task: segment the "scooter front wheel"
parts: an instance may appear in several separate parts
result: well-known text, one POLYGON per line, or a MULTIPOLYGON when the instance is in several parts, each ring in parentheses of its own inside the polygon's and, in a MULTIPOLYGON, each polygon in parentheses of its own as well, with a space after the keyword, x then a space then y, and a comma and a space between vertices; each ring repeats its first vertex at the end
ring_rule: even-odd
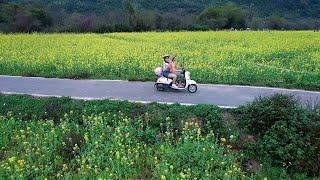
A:
POLYGON ((195 93, 197 90, 197 85, 196 84, 192 84, 188 86, 188 91, 191 93, 195 93))

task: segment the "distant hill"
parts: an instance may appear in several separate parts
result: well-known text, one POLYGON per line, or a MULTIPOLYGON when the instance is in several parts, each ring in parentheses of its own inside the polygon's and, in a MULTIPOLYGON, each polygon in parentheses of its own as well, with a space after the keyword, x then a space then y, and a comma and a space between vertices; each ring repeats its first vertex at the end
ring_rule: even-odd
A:
MULTIPOLYGON (((204 9, 210 6, 222 5, 227 3, 232 2, 239 5, 251 10, 258 15, 263 16, 268 16, 272 14, 276 13, 281 16, 303 17, 307 17, 320 18, 320 0, 231 0, 233 1, 227 0, 133 0, 131 1, 138 9, 145 10, 170 11, 174 11, 178 10, 182 11, 186 13, 200 13, 204 9)), ((48 6, 51 8, 56 9, 58 8, 63 9, 70 13, 78 12, 81 13, 103 13, 108 10, 123 9, 122 0, 50 0, 12 0, 8 2, 14 2, 18 4, 40 4, 48 6)))
POLYGON ((171 30, 223 29, 235 26, 243 28, 248 27, 255 29, 263 28, 278 29, 312 29, 318 26, 320 19, 320 0, 0 0, 0 31, 8 32, 15 31, 21 32, 32 31, 72 31, 81 32, 92 31, 96 32, 119 31, 171 30), (242 22, 233 23, 234 18, 238 18, 239 14, 242 22), (128 7, 132 9, 131 14, 128 11, 128 7), (204 11, 208 14, 203 16, 204 11), (238 14, 233 14, 235 10, 238 14), (205 18, 199 19, 200 16, 205 18))

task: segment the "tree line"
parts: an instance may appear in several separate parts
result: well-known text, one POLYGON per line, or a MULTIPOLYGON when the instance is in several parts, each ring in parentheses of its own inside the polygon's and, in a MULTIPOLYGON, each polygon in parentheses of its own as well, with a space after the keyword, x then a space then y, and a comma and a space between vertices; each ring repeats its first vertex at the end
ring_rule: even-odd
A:
POLYGON ((275 29, 279 30, 284 29, 288 30, 307 29, 312 29, 319 28, 320 24, 319 18, 311 17, 284 17, 276 13, 265 16, 257 15, 254 9, 244 6, 229 2, 224 4, 217 5, 206 8, 198 12, 188 12, 179 8, 173 11, 167 11, 162 9, 158 10, 149 10, 138 8, 129 0, 123 0, 120 8, 113 10, 110 9, 100 13, 75 11, 71 12, 60 8, 51 8, 43 4, 12 3, 0 0, 0 32, 22 32, 26 33, 35 32, 95 32, 99 33, 110 32, 155 31, 172 31, 187 30, 191 31, 200 30, 245 29, 259 30, 264 29, 275 29))

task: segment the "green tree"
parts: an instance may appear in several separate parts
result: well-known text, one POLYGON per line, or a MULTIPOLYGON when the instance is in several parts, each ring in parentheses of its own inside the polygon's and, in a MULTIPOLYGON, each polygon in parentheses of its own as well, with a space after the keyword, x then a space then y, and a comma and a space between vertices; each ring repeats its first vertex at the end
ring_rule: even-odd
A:
POLYGON ((124 0, 123 3, 123 5, 126 11, 129 11, 127 12, 131 15, 135 15, 136 11, 133 5, 130 0, 124 0))
POLYGON ((284 28, 284 20, 285 22, 284 18, 281 17, 277 15, 274 15, 270 17, 268 22, 269 26, 269 28, 279 30, 283 28, 284 28))
POLYGON ((246 25, 246 10, 233 4, 227 4, 222 6, 216 7, 210 7, 206 9, 200 14, 199 18, 199 22, 213 29, 221 29, 236 28, 241 29, 239 28, 244 28, 246 25))

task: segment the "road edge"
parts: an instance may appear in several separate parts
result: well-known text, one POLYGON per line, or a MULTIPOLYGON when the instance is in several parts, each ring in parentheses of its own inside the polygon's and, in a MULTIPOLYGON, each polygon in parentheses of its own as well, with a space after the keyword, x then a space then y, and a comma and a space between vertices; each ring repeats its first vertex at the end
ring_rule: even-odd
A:
MULTIPOLYGON (((11 92, 5 91, 1 91, 0 94, 9 95, 26 95, 36 97, 54 97, 58 98, 67 97, 71 98, 71 99, 88 101, 99 100, 103 100, 122 101, 127 101, 133 103, 149 104, 154 103, 170 105, 175 104, 179 104, 185 106, 194 106, 199 104, 185 103, 170 102, 152 101, 145 101, 129 100, 117 99, 99 98, 81 97, 73 96, 69 96, 51 95, 27 93, 11 92)), ((234 106, 230 106, 216 105, 212 104, 212 106, 217 106, 222 109, 235 109, 239 107, 234 106)))

